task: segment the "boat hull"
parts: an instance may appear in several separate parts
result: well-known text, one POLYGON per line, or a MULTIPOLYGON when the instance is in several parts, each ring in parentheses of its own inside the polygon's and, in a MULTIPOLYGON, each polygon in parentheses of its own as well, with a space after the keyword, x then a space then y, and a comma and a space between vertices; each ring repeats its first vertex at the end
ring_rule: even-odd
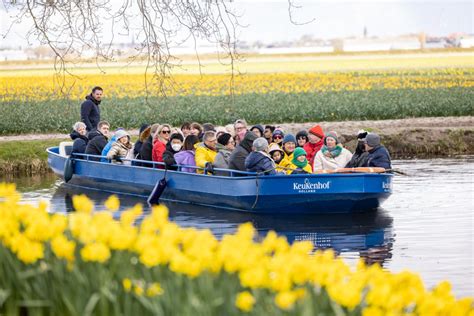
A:
MULTIPOLYGON (((263 213, 339 213, 358 212, 377 208, 391 193, 392 174, 325 174, 262 176, 225 177, 169 171, 160 169, 113 164, 80 159, 74 159, 74 174, 67 184, 106 191, 113 193, 123 193, 147 197, 152 191, 157 182, 165 176, 168 184, 161 197, 162 200, 184 202, 233 210, 263 213)), ((48 162, 52 170, 59 176, 64 177, 64 166, 67 158, 59 155, 56 148, 48 148, 48 162)))

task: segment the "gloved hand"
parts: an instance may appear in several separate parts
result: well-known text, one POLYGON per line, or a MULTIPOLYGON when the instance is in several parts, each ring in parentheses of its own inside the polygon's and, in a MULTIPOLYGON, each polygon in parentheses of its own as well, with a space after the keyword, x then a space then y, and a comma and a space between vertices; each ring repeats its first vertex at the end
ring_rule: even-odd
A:
POLYGON ((205 165, 204 174, 209 174, 207 173, 214 174, 214 172, 213 165, 209 162, 208 161, 205 165))

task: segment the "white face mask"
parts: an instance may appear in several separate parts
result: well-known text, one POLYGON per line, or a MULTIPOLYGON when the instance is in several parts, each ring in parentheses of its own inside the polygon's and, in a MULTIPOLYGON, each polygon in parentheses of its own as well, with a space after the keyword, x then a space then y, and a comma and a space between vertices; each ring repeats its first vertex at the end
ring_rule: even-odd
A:
POLYGON ((171 146, 174 151, 179 151, 181 149, 182 145, 180 144, 172 144, 171 146))

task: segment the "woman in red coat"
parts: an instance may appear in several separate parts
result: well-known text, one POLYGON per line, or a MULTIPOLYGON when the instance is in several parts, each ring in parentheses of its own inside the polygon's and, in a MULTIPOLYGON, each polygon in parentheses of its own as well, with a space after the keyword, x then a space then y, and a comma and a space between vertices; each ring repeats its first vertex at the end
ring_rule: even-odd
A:
MULTIPOLYGON (((162 124, 158 129, 154 137, 155 141, 153 145, 152 156, 152 160, 156 162, 163 162, 163 154, 166 150, 166 145, 168 142, 170 137, 171 131, 171 127, 167 124, 162 124)), ((164 168, 161 165, 160 168, 164 168)))
POLYGON ((310 165, 313 166, 314 158, 317 152, 321 149, 324 144, 324 140, 323 142, 325 136, 321 126, 319 125, 314 125, 309 131, 308 136, 308 140, 309 140, 304 146, 304 150, 306 151, 307 155, 307 161, 308 159, 310 165))

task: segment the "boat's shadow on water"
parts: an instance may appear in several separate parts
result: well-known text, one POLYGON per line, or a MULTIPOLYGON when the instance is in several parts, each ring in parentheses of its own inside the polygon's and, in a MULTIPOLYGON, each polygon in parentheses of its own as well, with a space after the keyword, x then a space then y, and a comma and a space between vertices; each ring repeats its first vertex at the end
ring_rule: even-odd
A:
MULTIPOLYGON (((256 214, 232 211, 183 203, 166 202, 162 203, 169 208, 169 218, 184 227, 208 228, 218 237, 236 231, 238 225, 248 222, 252 222, 258 232, 259 238, 263 238, 269 230, 273 230, 281 235, 285 235, 289 242, 308 240, 312 242, 315 249, 324 249, 331 248, 340 254, 355 253, 369 263, 377 262, 382 264, 391 257, 392 245, 394 238, 392 226, 393 219, 384 209, 380 209, 363 213, 308 215, 298 214, 294 215, 286 214, 275 215, 267 214, 256 214)), ((66 210, 66 212, 73 212, 72 195, 85 194, 94 201, 97 210, 104 209, 103 204, 110 194, 99 191, 72 187, 64 184, 58 187, 51 200, 52 209, 66 210)), ((133 206, 139 203, 145 205, 147 201, 143 198, 126 195, 119 195, 122 210, 133 206)), ((145 207, 145 215, 150 212, 150 208, 145 207)))

